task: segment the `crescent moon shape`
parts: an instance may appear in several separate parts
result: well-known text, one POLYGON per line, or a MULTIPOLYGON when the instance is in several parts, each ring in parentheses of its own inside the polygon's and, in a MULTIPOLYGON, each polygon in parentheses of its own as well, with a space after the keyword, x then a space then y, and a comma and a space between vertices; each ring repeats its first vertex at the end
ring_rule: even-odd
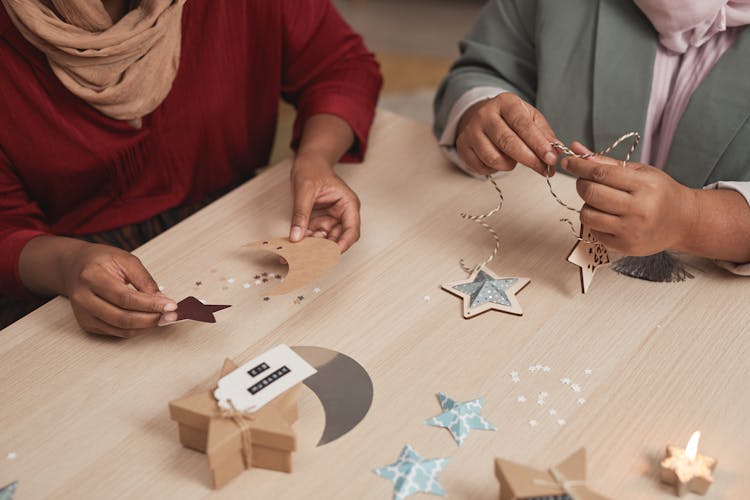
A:
POLYGON ((362 421, 370 409, 373 398, 373 383, 367 371, 356 361, 350 357, 339 352, 325 348, 312 346, 293 346, 294 351, 317 369, 317 373, 305 379, 303 383, 314 392, 322 404, 325 414, 325 428, 317 446, 321 446, 337 439, 346 434, 362 421))
POLYGON ((245 246, 253 249, 264 250, 278 255, 286 260, 289 270, 283 282, 268 294, 272 296, 283 295, 306 285, 324 274, 337 264, 341 254, 338 244, 332 241, 321 238, 308 237, 294 244, 285 238, 279 238, 251 243, 245 246))

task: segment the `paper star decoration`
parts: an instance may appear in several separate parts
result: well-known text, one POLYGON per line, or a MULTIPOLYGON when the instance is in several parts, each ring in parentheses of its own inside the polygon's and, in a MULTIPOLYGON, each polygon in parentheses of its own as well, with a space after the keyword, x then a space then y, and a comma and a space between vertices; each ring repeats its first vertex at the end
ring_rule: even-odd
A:
POLYGON ((438 393, 437 396, 444 413, 425 421, 426 424, 437 427, 444 427, 449 430, 460 447, 462 445, 466 437, 471 429, 488 430, 496 430, 495 426, 481 416, 482 407, 484 402, 484 398, 480 398, 467 402, 459 403, 449 397, 443 393, 438 393))
POLYGON ((0 489, 0 500, 13 500, 18 484, 18 481, 15 481, 1 488, 0 489))
POLYGON ((495 310, 520 315, 524 313, 515 295, 531 281, 527 278, 511 277, 499 277, 485 267, 480 267, 472 273, 467 280, 444 284, 441 287, 448 292, 463 298, 464 317, 468 319, 489 310, 495 310))
POLYGON ((442 496, 446 493, 438 481, 438 476, 449 460, 448 458, 424 459, 417 453, 411 445, 407 444, 403 448, 397 461, 392 464, 374 469, 373 472, 378 475, 394 482, 394 500, 402 500, 415 493, 422 492, 442 496))
POLYGON ((608 264, 610 261, 607 249, 603 244, 596 242, 596 238, 587 226, 581 225, 580 237, 585 241, 578 241, 567 258, 568 261, 576 265, 580 268, 580 273, 582 293, 586 294, 596 271, 599 267, 608 264))
POLYGON ((194 297, 191 296, 184 299, 177 304, 178 306, 177 313, 178 317, 176 321, 191 320, 209 323, 215 323, 216 321, 213 313, 230 307, 230 305, 210 305, 204 304, 194 297))

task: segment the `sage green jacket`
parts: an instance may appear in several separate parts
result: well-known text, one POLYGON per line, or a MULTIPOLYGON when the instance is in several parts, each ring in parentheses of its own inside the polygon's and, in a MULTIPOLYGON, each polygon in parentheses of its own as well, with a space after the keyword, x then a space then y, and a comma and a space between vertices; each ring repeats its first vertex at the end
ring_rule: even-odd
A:
MULTIPOLYGON (((657 32, 631 0, 491 0, 484 8, 474 29, 460 44, 461 55, 440 87, 435 103, 435 132, 440 137, 453 104, 468 90, 481 86, 493 86, 514 92, 534 105, 544 114, 560 139, 567 143, 577 140, 599 151, 627 131, 644 131, 658 41, 657 32)), ((696 188, 718 181, 750 181, 750 30, 744 29, 733 46, 726 52, 694 93, 677 129, 664 169, 681 184, 696 188)))

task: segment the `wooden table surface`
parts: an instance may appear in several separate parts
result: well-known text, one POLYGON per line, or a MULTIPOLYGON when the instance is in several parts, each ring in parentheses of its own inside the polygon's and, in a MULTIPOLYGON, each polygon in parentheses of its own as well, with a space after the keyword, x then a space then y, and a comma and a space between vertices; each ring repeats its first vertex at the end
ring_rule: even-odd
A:
MULTIPOLYGON (((587 296, 581 294, 577 268, 564 260, 575 242, 542 178, 523 167, 500 180, 506 199, 504 211, 493 222, 503 241, 501 254, 491 267, 504 275, 530 277, 531 283, 518 295, 525 312, 522 318, 492 311, 467 321, 461 315, 461 300, 441 290, 439 284, 464 278, 458 259, 482 260, 493 245, 484 229, 459 217, 460 210, 483 211, 497 202, 491 186, 460 173, 443 159, 427 126, 381 111, 373 130, 367 163, 336 167, 362 199, 363 237, 329 274, 295 294, 262 301, 267 285, 254 285, 256 271, 280 269, 275 262, 242 249, 244 243, 287 234, 290 213, 289 162, 275 166, 135 252, 173 299, 191 295, 234 307, 218 313, 218 324, 181 323, 126 342, 81 333, 64 298, 55 300, 0 333, 0 485, 20 479, 17 498, 255 498, 391 499, 393 484, 370 470, 395 461, 404 443, 412 444, 423 457, 451 457, 440 478, 449 498, 494 499, 498 494, 492 458, 500 456, 545 469, 583 445, 588 449, 588 483, 603 494, 620 499, 670 498, 670 489, 657 481, 657 465, 667 443, 683 445, 695 429, 704 432, 699 450, 718 459, 716 481, 706 498, 747 498, 750 493, 750 283, 701 260, 692 260, 695 279, 680 284, 654 284, 623 277, 606 268, 598 273, 587 296), (324 346, 355 357, 374 380, 374 402, 366 419, 347 436, 316 449, 324 422, 322 406, 307 388, 300 398, 299 442, 292 475, 256 469, 244 473, 218 493, 211 490, 206 456, 179 446, 176 424, 169 419, 166 403, 214 382, 225 356, 241 363, 279 343, 324 346), (472 431, 460 449, 447 430, 426 426, 423 421, 439 413, 438 390, 460 401, 486 396, 483 414, 498 431, 472 431), (579 394, 559 380, 566 376, 582 387, 579 394), (550 394, 543 405, 536 404, 539 392, 550 394), (512 382, 510 372, 519 371, 520 382, 512 382), (538 364, 550 370, 528 371, 538 364)), ((573 179, 560 175, 552 181, 562 197, 576 201, 573 179)))

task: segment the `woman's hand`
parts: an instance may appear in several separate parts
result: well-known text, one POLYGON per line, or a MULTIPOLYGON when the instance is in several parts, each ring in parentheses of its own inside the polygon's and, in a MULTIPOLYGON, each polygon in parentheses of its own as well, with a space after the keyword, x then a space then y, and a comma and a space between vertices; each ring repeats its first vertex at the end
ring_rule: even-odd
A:
POLYGON ((292 189, 294 204, 290 235, 290 240, 294 242, 299 241, 305 236, 322 237, 337 242, 343 253, 360 238, 360 202, 357 196, 334 171, 332 166, 324 156, 313 154, 300 154, 295 159, 291 174, 292 189))
POLYGON ((40 236, 29 241, 21 252, 19 263, 19 274, 24 285, 33 293, 41 295, 66 295, 69 299, 77 321, 84 330, 91 333, 121 337, 133 337, 158 324, 163 314, 165 321, 176 321, 176 303, 159 292, 157 285, 138 258, 122 250, 104 245, 97 245, 70 238, 54 236, 40 236))
POLYGON ((75 317, 82 328, 91 333, 127 338, 136 336, 157 325, 162 317, 166 323, 177 319, 177 303, 160 293, 156 283, 137 257, 120 249, 104 245, 82 243, 80 248, 66 256, 62 267, 64 294, 69 298, 75 317))
MULTIPOLYGON (((563 159, 562 167, 578 177, 576 189, 585 202, 581 212, 581 222, 592 229, 597 239, 608 247, 633 256, 650 255, 665 250, 684 250, 698 216, 697 191, 682 185, 664 172, 651 166, 637 163, 628 163, 624 168, 621 161, 596 155, 586 159, 571 157, 563 159)), ((574 143, 572 149, 579 154, 588 154, 588 150, 578 143, 574 143)))
MULTIPOLYGON (((514 94, 506 92, 495 97, 476 104, 464 113, 457 127, 456 142, 456 150, 464 162, 476 173, 482 175, 492 174, 498 171, 508 171, 514 169, 517 162, 525 165, 545 176, 549 165, 555 165, 558 157, 550 143, 559 142, 544 116, 535 108, 514 94)), ((550 167, 550 174, 554 174, 554 169, 550 167)))

